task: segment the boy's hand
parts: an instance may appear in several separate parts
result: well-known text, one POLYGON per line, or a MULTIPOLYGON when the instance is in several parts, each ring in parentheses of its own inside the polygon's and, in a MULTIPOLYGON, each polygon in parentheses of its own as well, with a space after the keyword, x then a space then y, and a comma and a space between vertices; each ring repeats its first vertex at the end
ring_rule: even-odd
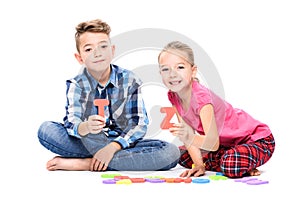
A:
POLYGON ((97 134, 102 130, 105 125, 105 118, 101 116, 97 115, 91 115, 90 117, 89 115, 88 121, 84 122, 86 123, 86 130, 87 128, 88 133, 97 134))
POLYGON ((108 168, 107 167, 114 155, 119 149, 116 145, 118 145, 119 144, 113 142, 111 143, 110 143, 103 148, 98 151, 94 156, 91 163, 90 167, 90 171, 104 171, 108 168))

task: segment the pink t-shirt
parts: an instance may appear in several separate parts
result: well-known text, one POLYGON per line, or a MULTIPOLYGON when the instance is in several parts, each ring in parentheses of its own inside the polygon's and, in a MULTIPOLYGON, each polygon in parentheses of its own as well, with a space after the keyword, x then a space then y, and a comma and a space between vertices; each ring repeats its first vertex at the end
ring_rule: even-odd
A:
POLYGON ((185 121, 199 133, 204 135, 202 124, 200 120, 199 114, 201 109, 204 105, 211 104, 213 105, 216 122, 220 138, 220 145, 227 146, 234 146, 238 144, 248 143, 265 137, 271 134, 269 127, 265 124, 255 119, 243 110, 235 108, 230 104, 224 100, 207 88, 196 81, 194 81, 192 87, 192 94, 190 106, 188 110, 186 111, 183 109, 179 98, 177 94, 171 91, 168 92, 168 97, 172 105, 176 107, 179 113, 185 121))

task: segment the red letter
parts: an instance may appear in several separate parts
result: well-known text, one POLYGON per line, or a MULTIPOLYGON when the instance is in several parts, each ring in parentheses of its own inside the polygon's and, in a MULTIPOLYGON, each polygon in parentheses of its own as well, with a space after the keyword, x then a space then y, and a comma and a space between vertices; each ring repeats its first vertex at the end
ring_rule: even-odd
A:
POLYGON ((109 101, 106 99, 95 99, 94 101, 94 105, 97 106, 98 106, 98 115, 105 117, 104 116, 104 106, 105 106, 109 105, 109 101))
POLYGON ((166 113, 166 115, 163 121, 162 122, 160 127, 162 128, 160 129, 168 129, 173 126, 174 123, 170 123, 170 121, 174 115, 175 114, 175 110, 174 107, 161 107, 160 111, 163 113, 166 113))

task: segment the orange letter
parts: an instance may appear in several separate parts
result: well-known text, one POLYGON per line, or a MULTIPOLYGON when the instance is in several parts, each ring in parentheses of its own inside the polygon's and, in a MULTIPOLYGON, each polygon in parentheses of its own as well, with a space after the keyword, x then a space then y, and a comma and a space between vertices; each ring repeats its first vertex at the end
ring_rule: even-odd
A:
POLYGON ((109 101, 106 99, 95 99, 94 101, 94 105, 97 106, 98 106, 98 115, 105 117, 104 116, 104 106, 105 106, 109 105, 109 101))
POLYGON ((160 127, 162 128, 160 129, 168 129, 173 126, 174 123, 170 123, 170 121, 174 115, 175 114, 175 110, 174 107, 161 107, 160 111, 163 113, 166 113, 166 115, 163 121, 162 122, 160 127))

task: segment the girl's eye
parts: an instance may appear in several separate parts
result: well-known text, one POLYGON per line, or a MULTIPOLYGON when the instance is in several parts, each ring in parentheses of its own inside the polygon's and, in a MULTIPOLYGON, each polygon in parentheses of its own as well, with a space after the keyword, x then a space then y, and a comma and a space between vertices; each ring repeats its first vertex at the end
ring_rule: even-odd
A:
POLYGON ((101 45, 101 48, 104 49, 108 47, 108 45, 101 45))
POLYGON ((176 68, 181 69, 183 69, 186 68, 182 65, 180 65, 176 68))

